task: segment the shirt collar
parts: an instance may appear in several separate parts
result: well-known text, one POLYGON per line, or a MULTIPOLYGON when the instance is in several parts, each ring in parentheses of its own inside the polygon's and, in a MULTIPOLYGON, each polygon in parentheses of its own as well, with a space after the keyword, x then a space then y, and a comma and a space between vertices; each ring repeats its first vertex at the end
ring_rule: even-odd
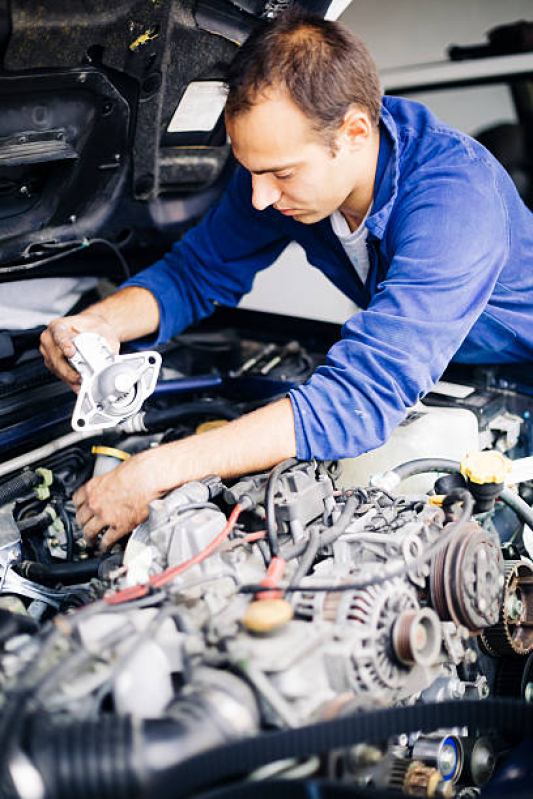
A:
POLYGON ((395 121, 387 108, 382 104, 380 124, 380 144, 376 174, 374 193, 373 210, 366 223, 368 229, 375 237, 382 239, 398 192, 399 172, 399 152, 398 133, 395 121))

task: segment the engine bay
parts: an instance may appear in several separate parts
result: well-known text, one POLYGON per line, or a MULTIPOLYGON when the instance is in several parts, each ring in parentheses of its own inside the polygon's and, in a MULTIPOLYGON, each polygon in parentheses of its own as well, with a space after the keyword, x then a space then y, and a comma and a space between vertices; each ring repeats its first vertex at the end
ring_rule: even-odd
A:
POLYGON ((462 797, 513 795, 518 749, 531 733, 529 701, 533 698, 533 513, 530 504, 533 494, 528 387, 516 376, 482 367, 468 375, 452 373, 408 418, 395 443, 354 483, 352 463, 285 461, 271 471, 224 482, 216 475, 183 485, 151 503, 149 518, 107 553, 88 547, 75 517, 72 493, 92 476, 107 471, 136 452, 225 423, 279 396, 308 377, 337 331, 317 324, 258 338, 256 321, 241 313, 249 328, 220 327, 220 316, 163 348, 162 374, 154 394, 134 417, 112 429, 70 429, 75 396, 45 373, 29 333, 13 338, 0 399, 0 568, 0 677, 1 795, 8 797, 147 797, 272 795, 274 790, 296 797, 300 786, 315 781, 327 795, 462 797), (448 439, 466 413, 477 434, 472 442, 481 460, 450 459, 448 439), (437 430, 435 453, 411 457, 419 448, 416 426, 432 422, 437 430))

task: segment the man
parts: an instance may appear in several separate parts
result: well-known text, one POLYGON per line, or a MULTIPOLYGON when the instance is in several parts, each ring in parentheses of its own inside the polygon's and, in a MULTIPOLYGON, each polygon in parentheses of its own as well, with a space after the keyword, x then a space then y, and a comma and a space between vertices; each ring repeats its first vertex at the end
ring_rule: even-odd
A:
POLYGON ((181 484, 215 472, 226 478, 264 469, 290 456, 326 458, 356 456, 383 443, 409 408, 432 387, 452 357, 468 362, 533 360, 533 221, 507 174, 489 153, 470 138, 444 125, 420 104, 396 98, 382 98, 375 67, 363 44, 338 23, 323 22, 293 10, 251 37, 237 55, 229 73, 226 124, 240 166, 221 203, 162 260, 126 283, 116 294, 78 316, 53 321, 41 339, 46 364, 76 390, 78 377, 64 359, 74 351, 70 340, 77 331, 98 331, 117 352, 121 342, 148 336, 162 342, 212 311, 214 302, 233 306, 250 289, 255 273, 271 264, 291 239, 303 245, 309 259, 364 310, 347 321, 324 366, 286 398, 203 435, 171 443, 133 457, 110 474, 91 480, 75 494, 78 518, 89 541, 107 527, 101 544, 106 548, 146 517, 150 500, 181 484))

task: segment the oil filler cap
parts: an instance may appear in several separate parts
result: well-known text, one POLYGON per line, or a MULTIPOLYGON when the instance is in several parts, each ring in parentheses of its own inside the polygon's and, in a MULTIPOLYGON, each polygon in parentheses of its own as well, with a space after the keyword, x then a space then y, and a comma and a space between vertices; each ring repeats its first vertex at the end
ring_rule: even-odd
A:
POLYGON ((467 488, 475 499, 474 514, 491 512, 496 498, 504 486, 504 482, 512 467, 511 461, 497 451, 470 452, 463 460, 460 465, 461 473, 467 478, 467 488))
POLYGON ((495 484, 503 484, 512 467, 511 461, 503 455, 496 451, 480 451, 468 453, 461 462, 460 467, 461 472, 470 482, 478 485, 495 484))

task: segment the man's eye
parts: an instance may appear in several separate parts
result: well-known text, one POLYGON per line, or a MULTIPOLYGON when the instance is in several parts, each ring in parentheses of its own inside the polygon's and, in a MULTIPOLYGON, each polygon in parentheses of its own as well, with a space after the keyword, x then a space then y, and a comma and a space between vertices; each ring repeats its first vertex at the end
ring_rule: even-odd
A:
POLYGON ((293 176, 293 173, 291 172, 287 172, 289 173, 276 174, 276 178, 279 180, 285 180, 293 176))

